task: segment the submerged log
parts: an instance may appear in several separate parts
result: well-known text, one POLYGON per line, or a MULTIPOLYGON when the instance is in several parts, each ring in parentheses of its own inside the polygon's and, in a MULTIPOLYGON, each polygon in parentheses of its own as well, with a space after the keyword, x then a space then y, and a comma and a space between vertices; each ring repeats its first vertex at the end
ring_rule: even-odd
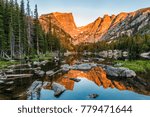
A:
POLYGON ((6 75, 8 77, 6 78, 18 77, 22 78, 23 77, 32 77, 34 75, 32 74, 10 74, 6 75))

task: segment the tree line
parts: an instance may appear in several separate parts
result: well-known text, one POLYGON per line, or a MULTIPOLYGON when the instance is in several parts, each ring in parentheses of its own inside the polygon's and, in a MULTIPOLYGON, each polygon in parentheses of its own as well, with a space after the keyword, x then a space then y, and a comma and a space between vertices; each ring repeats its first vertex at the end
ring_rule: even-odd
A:
POLYGON ((150 35, 148 34, 143 35, 139 34, 137 34, 135 35, 130 37, 125 35, 117 38, 113 40, 104 40, 96 43, 90 44, 92 43, 83 44, 79 44, 81 45, 76 46, 76 51, 79 52, 89 51, 90 52, 99 52, 105 50, 113 50, 117 49, 119 50, 128 51, 129 53, 129 57, 130 59, 134 59, 138 58, 140 53, 145 52, 146 52, 150 51, 150 35))
POLYGON ((53 37, 51 33, 45 33, 42 29, 42 28, 38 19, 38 8, 36 4, 35 7, 34 11, 31 10, 29 0, 27 0, 27 4, 25 6, 24 0, 21 0, 21 2, 19 5, 17 0, 0 0, 0 58, 8 58, 10 59, 21 58, 25 56, 31 56, 35 55, 44 54, 51 51, 58 50, 59 50, 60 46, 60 44, 59 39, 54 36, 53 37))

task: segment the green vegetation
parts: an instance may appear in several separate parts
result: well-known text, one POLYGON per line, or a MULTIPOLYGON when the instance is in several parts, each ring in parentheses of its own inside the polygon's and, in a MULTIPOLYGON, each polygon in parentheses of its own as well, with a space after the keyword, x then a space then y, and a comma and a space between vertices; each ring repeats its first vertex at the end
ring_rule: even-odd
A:
POLYGON ((46 54, 34 55, 36 56, 32 56, 28 57, 31 58, 31 61, 37 61, 48 60, 52 60, 53 56, 51 53, 46 53, 46 54))
POLYGON ((114 62, 121 63, 123 64, 122 67, 125 67, 135 71, 136 72, 143 72, 150 71, 150 61, 148 60, 139 60, 125 61, 118 60, 114 62))
POLYGON ((18 0, 0 0, 0 58, 5 59, 10 59, 8 60, 15 59, 22 59, 22 57, 27 56, 32 56, 37 55, 39 56, 47 53, 48 52, 54 51, 61 50, 60 47, 61 48, 59 40, 56 36, 52 36, 51 32, 49 34, 44 31, 38 19, 38 8, 36 4, 35 6, 34 13, 31 9, 29 0, 27 0, 27 4, 25 6, 24 1, 25 0, 21 0, 20 6, 17 1, 18 0))
MULTIPOLYGON (((27 56, 25 57, 29 57, 30 61, 37 61, 50 60, 48 61, 52 60, 53 57, 51 53, 47 53, 45 54, 35 55, 31 56, 27 56)), ((11 65, 21 64, 19 63, 22 62, 18 60, 12 61, 0 60, 0 69, 6 68, 7 67, 11 65)))
POLYGON ((140 53, 150 51, 150 34, 140 35, 142 34, 136 34, 136 35, 129 37, 124 35, 124 36, 116 38, 117 39, 111 40, 107 40, 106 42, 106 40, 91 44, 92 43, 88 43, 83 45, 83 44, 76 46, 76 51, 81 52, 85 51, 94 52, 99 52, 105 50, 112 50, 116 49, 126 51, 130 52, 129 53, 129 59, 132 60, 136 59, 138 58, 140 53))
POLYGON ((2 69, 8 66, 18 64, 20 63, 17 61, 0 61, 0 69, 2 69))

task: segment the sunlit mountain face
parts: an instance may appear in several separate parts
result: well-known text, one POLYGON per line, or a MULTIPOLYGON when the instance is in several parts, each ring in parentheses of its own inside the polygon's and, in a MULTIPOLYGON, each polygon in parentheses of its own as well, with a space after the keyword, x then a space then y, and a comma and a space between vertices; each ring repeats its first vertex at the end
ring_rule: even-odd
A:
MULTIPOLYGON (((121 14, 116 15, 112 15, 110 16, 106 14, 103 18, 100 17, 91 23, 85 26, 79 27, 76 26, 72 13, 59 13, 57 12, 44 15, 41 15, 39 19, 40 22, 45 32, 52 32, 50 33, 55 34, 59 37, 63 44, 66 44, 64 40, 71 43, 71 44, 76 45, 83 43, 92 43, 97 42, 103 40, 114 39, 123 35, 126 35, 131 36, 139 32, 141 29, 150 24, 150 8, 145 8, 132 12, 132 11, 128 13, 124 12, 119 13, 121 14)), ((146 31, 143 31, 144 34, 150 33, 150 32, 146 31)))

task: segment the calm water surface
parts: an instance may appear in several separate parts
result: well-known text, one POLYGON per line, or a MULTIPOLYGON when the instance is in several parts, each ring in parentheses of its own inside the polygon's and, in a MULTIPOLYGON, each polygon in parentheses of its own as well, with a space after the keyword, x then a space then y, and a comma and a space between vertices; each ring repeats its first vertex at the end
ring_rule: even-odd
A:
MULTIPOLYGON (((32 99, 49 100, 94 100, 89 97, 90 94, 96 94, 100 95, 96 98, 93 99, 96 100, 150 100, 150 78, 149 79, 150 71, 149 73, 140 75, 142 78, 144 83, 142 83, 135 78, 127 78, 129 79, 123 78, 118 78, 116 79, 112 78, 108 78, 107 76, 103 75, 103 71, 99 69, 96 72, 95 68, 93 69, 85 72, 77 70, 75 72, 74 70, 66 72, 67 73, 57 74, 57 75, 53 77, 33 78, 27 80, 25 79, 20 81, 15 84, 16 88, 15 87, 15 92, 12 92, 0 93, 0 99, 30 99, 25 96, 26 94, 27 89, 31 86, 34 81, 37 80, 44 82, 48 82, 52 83, 54 82, 58 83, 62 85, 66 88, 66 91, 62 93, 59 97, 54 97, 54 92, 51 88, 51 86, 42 88, 40 89, 38 96, 39 94, 38 98, 34 98, 32 99), (69 79, 71 78, 77 78, 77 77, 82 80, 80 82, 76 82, 69 79), (96 75, 97 73, 98 71, 100 75, 96 75), (144 85, 145 83, 149 85, 144 85)), ((82 60, 88 59, 88 57, 70 56, 66 58, 65 58, 61 65, 64 64, 68 64, 72 65, 78 63, 76 62, 80 63, 84 62, 82 60)), ((42 70, 47 71, 51 70, 55 68, 59 69, 59 64, 57 67, 54 63, 50 63, 45 66, 42 67, 42 70)), ((107 64, 111 64, 111 60, 104 60, 106 61, 100 63, 107 64)), ((93 62, 98 63, 95 61, 89 61, 90 63, 93 62)))

